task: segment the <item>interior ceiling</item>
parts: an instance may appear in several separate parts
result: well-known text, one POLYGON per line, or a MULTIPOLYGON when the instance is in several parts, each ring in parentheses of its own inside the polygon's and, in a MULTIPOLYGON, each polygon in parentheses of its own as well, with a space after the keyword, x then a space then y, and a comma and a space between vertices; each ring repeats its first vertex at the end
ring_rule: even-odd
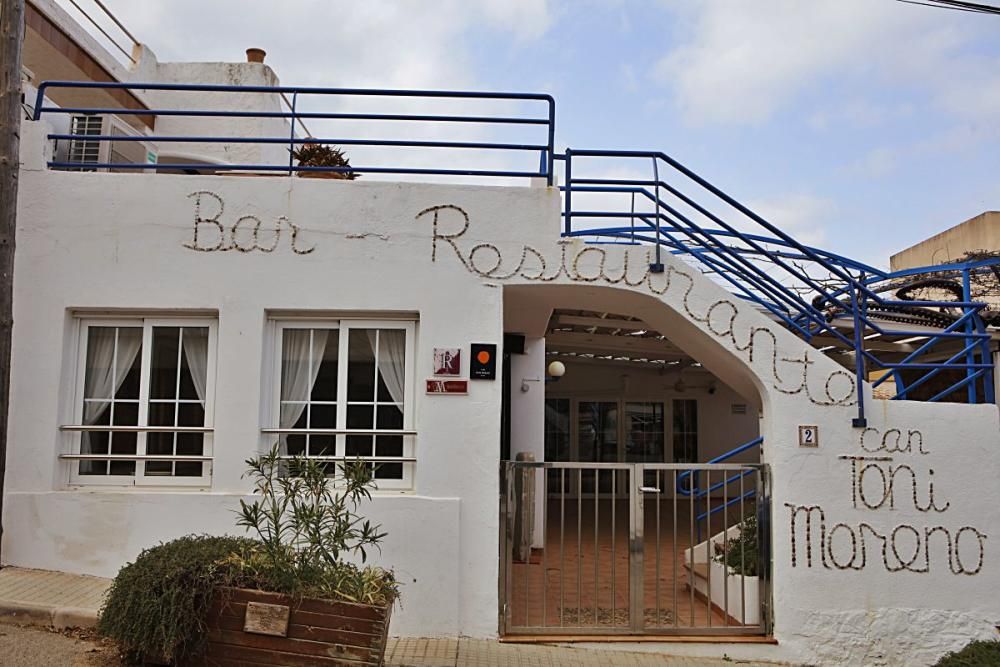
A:
POLYGON ((581 310, 556 309, 552 312, 546 333, 546 352, 548 356, 612 363, 638 364, 659 368, 701 368, 700 364, 669 341, 666 336, 648 327, 641 319, 612 313, 581 310))

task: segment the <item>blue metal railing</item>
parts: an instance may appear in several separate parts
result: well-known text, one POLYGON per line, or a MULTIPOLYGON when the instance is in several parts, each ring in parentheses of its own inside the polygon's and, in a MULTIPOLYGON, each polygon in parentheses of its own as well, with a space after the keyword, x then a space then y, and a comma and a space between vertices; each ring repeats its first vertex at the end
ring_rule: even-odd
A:
POLYGON ((555 100, 548 94, 491 92, 213 85, 207 84, 123 83, 47 81, 39 84, 34 115, 35 121, 47 114, 110 114, 150 118, 165 117, 279 119, 287 120, 291 128, 288 136, 276 136, 158 135, 152 133, 138 136, 55 133, 49 135, 50 139, 102 142, 135 141, 166 143, 281 145, 288 147, 289 156, 302 144, 377 147, 501 151, 505 153, 538 153, 537 163, 533 160, 529 169, 508 169, 405 167, 395 164, 341 167, 295 165, 290 157, 287 163, 224 164, 91 162, 81 166, 80 162, 50 161, 49 167, 130 170, 182 171, 196 169, 262 172, 325 172, 411 175, 543 178, 551 185, 553 180, 555 100), (198 108, 156 108, 62 107, 45 104, 46 93, 60 89, 84 89, 138 93, 157 91, 290 95, 289 110, 233 110, 198 108), (542 136, 536 140, 510 142, 417 140, 374 137, 297 137, 294 132, 295 122, 303 119, 423 124, 428 123, 475 125, 487 129, 502 127, 541 128, 542 136), (428 101, 435 100, 540 103, 546 107, 544 115, 512 114, 483 114, 479 115, 355 113, 298 110, 300 98, 307 95, 331 97, 341 100, 348 98, 391 98, 428 101))
POLYGON ((972 278, 989 270, 999 275, 1000 258, 891 273, 798 241, 665 153, 649 151, 574 150, 555 153, 555 101, 550 95, 492 92, 391 90, 182 84, 49 81, 39 84, 34 119, 56 114, 113 114, 146 123, 152 131, 157 118, 187 117, 197 119, 275 119, 289 124, 278 136, 157 135, 154 131, 138 135, 53 133, 48 136, 57 141, 119 142, 142 141, 163 144, 256 145, 285 147, 288 155, 270 163, 159 163, 50 161, 51 168, 281 173, 314 172, 440 176, 543 178, 553 185, 556 160, 564 165, 564 235, 588 238, 596 242, 647 244, 654 250, 650 271, 664 271, 663 253, 681 255, 729 287, 737 295, 755 303, 804 339, 850 354, 857 388, 857 426, 865 425, 864 382, 871 379, 875 388, 892 380, 898 388, 893 398, 943 400, 963 391, 966 402, 995 402, 991 340, 981 313, 985 305, 972 299, 972 278), (443 155, 434 151, 457 151, 458 158, 445 166, 407 166, 398 154, 380 155, 376 164, 336 167, 295 165, 295 150, 306 143, 368 148, 418 149, 422 155, 443 155), (378 113, 302 110, 306 96, 343 101, 357 98, 468 104, 473 100, 505 106, 502 113, 378 113), (222 95, 263 94, 276 96, 256 110, 227 101, 240 109, 200 108, 146 108, 137 102, 152 91, 222 95), (454 141, 388 137, 383 128, 413 125, 456 127, 480 126, 490 136, 502 131, 507 141, 454 141), (909 300, 886 295, 897 283, 929 272, 958 284, 961 297, 951 300, 909 300), (46 94, 65 89, 132 95, 133 108, 46 105, 46 94), (296 136, 295 126, 304 120, 359 121, 380 129, 324 137, 296 136), (612 178, 584 175, 585 166, 621 160, 648 170, 649 178, 612 178), (482 156, 499 154, 508 159, 537 155, 526 168, 482 168, 482 156), (882 349, 870 341, 878 337, 922 340, 902 353, 882 349), (544 112, 515 113, 506 109, 512 104, 544 107, 544 112), (587 198, 602 196, 600 205, 587 207, 587 198), (607 198, 620 198, 623 205, 614 210, 607 198), (931 319, 932 326, 906 326, 931 319), (276 101, 278 95, 287 102, 287 110, 276 101))
POLYGON ((874 382, 875 387, 893 378, 897 385, 896 399, 913 398, 913 391, 935 378, 946 382, 929 400, 942 400, 965 388, 967 402, 995 402, 991 340, 980 313, 986 304, 972 300, 971 277, 978 272, 995 271, 1000 258, 906 272, 891 273, 803 244, 669 156, 660 152, 567 149, 560 158, 565 164, 563 235, 602 241, 650 244, 657 249, 650 270, 662 271, 661 251, 682 254, 698 262, 704 271, 727 283, 738 295, 755 302, 809 342, 822 334, 835 347, 853 353, 858 412, 854 425, 866 425, 863 385, 873 371, 884 371, 874 382), (938 276, 943 269, 961 278, 962 298, 954 300, 904 300, 885 295, 886 286, 904 277, 932 273, 938 276), (581 165, 599 160, 645 164, 651 167, 651 178, 580 177, 581 165), (928 340, 904 356, 881 351, 867 341, 888 336, 928 340), (922 318, 949 322, 924 328, 900 326, 894 322, 912 323, 922 318), (599 208, 586 207, 587 194, 601 193, 599 208), (621 206, 611 210, 608 195, 619 195, 621 206), (697 196, 683 191, 680 183, 696 186, 697 196), (944 347, 958 341, 959 353, 944 347), (674 178, 664 179, 660 171, 670 171, 674 178), (627 219, 629 227, 613 224, 627 219))
MULTIPOLYGON (((721 489, 726 490, 730 485, 738 482, 746 477, 759 472, 757 468, 747 468, 729 476, 727 471, 722 471, 723 479, 715 483, 710 483, 704 488, 700 487, 699 475, 697 470, 688 470, 679 474, 676 479, 676 492, 680 495, 690 497, 692 502, 697 503, 710 497, 710 494, 721 489)), ((724 497, 723 502, 713 507, 706 503, 706 509, 696 511, 695 516, 697 539, 701 541, 701 522, 715 514, 724 511, 733 505, 754 497, 757 489, 749 489, 732 498, 724 497)), ((744 452, 762 445, 764 437, 760 436, 710 460, 706 464, 715 464, 724 462, 744 452)))

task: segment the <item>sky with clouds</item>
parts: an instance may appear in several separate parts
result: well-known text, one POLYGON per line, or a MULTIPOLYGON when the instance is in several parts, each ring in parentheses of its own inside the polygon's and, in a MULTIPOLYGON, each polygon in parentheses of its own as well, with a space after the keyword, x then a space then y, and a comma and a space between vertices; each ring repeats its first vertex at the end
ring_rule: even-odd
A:
POLYGON ((499 90, 552 93, 557 99, 557 147, 662 150, 806 241, 883 266, 889 254, 986 210, 1000 209, 1000 17, 880 0, 369 0, 363 2, 210 0, 103 0, 140 40, 148 44, 161 60, 242 60, 245 47, 265 47, 269 63, 286 85, 499 90))

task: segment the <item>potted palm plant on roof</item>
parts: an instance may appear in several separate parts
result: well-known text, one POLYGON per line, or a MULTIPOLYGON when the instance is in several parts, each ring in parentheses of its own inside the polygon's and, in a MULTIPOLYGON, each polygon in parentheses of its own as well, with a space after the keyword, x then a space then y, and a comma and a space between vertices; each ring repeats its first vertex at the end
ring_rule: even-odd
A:
POLYGON ((359 174, 351 169, 349 159, 342 150, 330 145, 306 141, 291 154, 297 160, 299 167, 318 168, 336 168, 336 171, 314 170, 297 171, 299 177, 326 178, 352 180, 358 178, 359 174))

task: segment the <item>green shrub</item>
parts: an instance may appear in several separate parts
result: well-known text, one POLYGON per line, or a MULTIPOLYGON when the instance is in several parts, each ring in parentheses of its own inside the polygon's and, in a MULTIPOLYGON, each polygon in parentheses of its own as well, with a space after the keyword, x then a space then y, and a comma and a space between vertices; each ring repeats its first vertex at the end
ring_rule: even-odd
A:
POLYGON ((745 518, 739 526, 739 533, 738 537, 716 545, 716 561, 727 565, 734 575, 757 576, 758 572, 759 551, 757 537, 758 533, 756 517, 751 515, 745 518))
POLYGON ((375 567, 359 567, 348 559, 358 559, 365 564, 370 550, 377 549, 385 534, 357 513, 360 502, 371 499, 370 490, 373 483, 371 466, 359 461, 339 465, 340 477, 336 484, 329 476, 329 464, 306 458, 283 459, 275 448, 268 453, 247 461, 248 474, 254 481, 256 498, 251 502, 242 501, 237 524, 258 538, 260 547, 247 554, 233 556, 229 573, 233 585, 254 587, 297 596, 306 596, 373 604, 390 603, 397 597, 397 587, 392 573, 375 567))
POLYGON ((126 652, 136 659, 146 656, 173 661, 197 653, 204 640, 205 620, 213 592, 220 579, 221 563, 232 555, 253 548, 254 541, 245 538, 200 536, 187 536, 143 550, 135 561, 124 566, 113 581, 101 610, 98 627, 101 633, 118 641, 126 652))
POLYGON ((149 548, 120 570, 111 586, 101 612, 98 629, 103 634, 117 640, 132 659, 148 657, 176 663, 197 654, 204 645, 207 615, 215 590, 220 587, 240 587, 306 597, 379 605, 392 603, 399 594, 392 571, 364 565, 370 551, 377 548, 385 534, 357 513, 361 501, 369 499, 373 480, 370 464, 355 462, 342 464, 337 482, 328 477, 329 464, 297 457, 281 457, 276 446, 268 453, 247 461, 257 497, 250 502, 241 500, 237 523, 255 538, 187 536, 149 548))
POLYGON ((957 652, 949 653, 936 663, 935 667, 994 667, 1000 664, 1000 641, 976 641, 957 652))

